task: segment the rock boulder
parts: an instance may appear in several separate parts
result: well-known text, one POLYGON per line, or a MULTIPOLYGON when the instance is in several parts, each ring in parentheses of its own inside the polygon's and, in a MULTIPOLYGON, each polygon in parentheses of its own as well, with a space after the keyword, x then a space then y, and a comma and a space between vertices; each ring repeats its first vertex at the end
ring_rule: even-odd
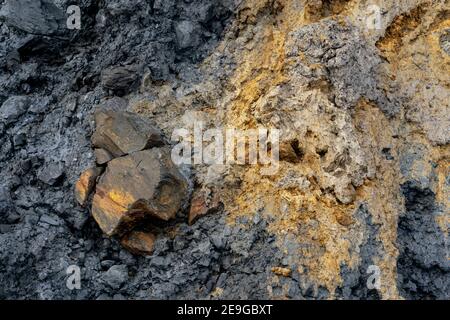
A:
POLYGON ((104 174, 99 180, 93 200, 92 214, 102 230, 108 235, 120 235, 130 230, 145 217, 152 217, 167 221, 175 216, 177 212, 182 206, 183 202, 187 195, 188 186, 185 179, 171 161, 169 148, 165 147, 137 152, 110 161, 104 174))
POLYGON ((95 113, 96 130, 92 137, 92 141, 94 148, 101 148, 108 152, 114 157, 118 157, 138 151, 158 146, 162 146, 164 142, 161 132, 145 119, 136 114, 125 112, 121 112, 100 110, 95 113))

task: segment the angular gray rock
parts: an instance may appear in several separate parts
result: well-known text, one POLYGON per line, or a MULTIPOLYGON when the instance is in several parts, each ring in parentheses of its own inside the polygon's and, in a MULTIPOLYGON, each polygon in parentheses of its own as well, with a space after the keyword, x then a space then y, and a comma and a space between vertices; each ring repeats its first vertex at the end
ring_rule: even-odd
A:
POLYGON ((142 117, 138 115, 126 112, 117 112, 102 110, 98 110, 95 115, 96 125, 96 130, 92 137, 92 143, 95 148, 101 148, 105 150, 115 157, 121 156, 152 147, 163 145, 164 141, 161 132, 150 123, 142 117))
POLYGON ((106 271, 102 278, 103 281, 113 289, 117 290, 118 288, 119 290, 128 279, 129 278, 128 273, 128 269, 126 265, 114 265, 106 271))
POLYGON ((37 176, 39 180, 43 182, 48 185, 52 186, 56 184, 62 177, 64 174, 64 168, 62 164, 58 162, 50 162, 44 167, 40 170, 37 176))
POLYGON ((114 91, 126 92, 130 87, 137 79, 137 75, 135 67, 131 66, 115 66, 106 69, 102 71, 101 76, 101 81, 104 88, 114 91))
POLYGON ((4 102, 0 108, 0 121, 1 121, 8 125, 18 120, 18 118, 26 112, 29 106, 29 101, 28 97, 24 96, 12 96, 4 102))
POLYGON ((5 21, 7 25, 31 34, 44 35, 53 35, 62 30, 65 21, 63 12, 53 2, 46 0, 7 0, 0 11, 0 19, 5 21))

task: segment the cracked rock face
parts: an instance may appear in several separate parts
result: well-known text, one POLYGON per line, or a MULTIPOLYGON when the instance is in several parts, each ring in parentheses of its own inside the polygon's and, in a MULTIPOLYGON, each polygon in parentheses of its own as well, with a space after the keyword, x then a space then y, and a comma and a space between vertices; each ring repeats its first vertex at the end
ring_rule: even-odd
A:
POLYGON ((381 1, 381 16, 375 28, 369 23, 370 3, 362 0, 317 1, 313 0, 153 0, 77 0, 0 0, 0 239, 0 298, 74 299, 450 299, 448 241, 450 180, 449 117, 449 5, 447 0, 381 1), (195 163, 175 167, 170 154, 176 142, 169 140, 176 129, 192 133, 199 123, 206 129, 234 129, 275 128, 280 130, 280 161, 275 175, 261 176, 261 165, 214 164, 195 163), (71 4, 79 5, 83 20, 81 30, 66 29, 66 8, 71 4), (66 289, 67 267, 80 266, 82 288, 77 290, 66 289), (379 273, 379 287, 368 285, 374 270, 379 273))

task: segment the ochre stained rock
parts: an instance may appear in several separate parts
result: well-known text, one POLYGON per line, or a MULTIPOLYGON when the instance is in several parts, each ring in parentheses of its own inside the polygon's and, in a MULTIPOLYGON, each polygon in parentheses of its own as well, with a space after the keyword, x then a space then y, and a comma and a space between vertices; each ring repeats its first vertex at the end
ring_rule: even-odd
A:
POLYGON ((92 214, 102 230, 108 235, 121 234, 131 229, 144 217, 151 216, 166 221, 174 217, 180 208, 187 193, 187 182, 172 162, 170 156, 170 148, 154 148, 152 149, 133 153, 127 156, 117 158, 109 162, 105 172, 98 182, 95 195, 93 199, 92 214))
POLYGON ((279 267, 273 267, 271 271, 277 275, 286 277, 290 277, 292 272, 291 269, 287 268, 279 267))
POLYGON ((152 233, 139 231, 133 231, 126 235, 121 239, 121 243, 124 248, 133 253, 139 255, 151 255, 153 251, 156 238, 152 233))
POLYGON ((188 219, 189 225, 191 225, 198 219, 203 216, 217 211, 221 208, 222 204, 219 199, 219 198, 216 192, 210 198, 207 192, 203 190, 199 190, 194 193, 191 203, 191 206, 188 219))
POLYGON ((92 143, 95 148, 101 148, 107 151, 114 157, 118 157, 138 151, 163 145, 163 138, 161 132, 144 118, 138 115, 127 112, 110 111, 104 110, 98 110, 95 115, 96 129, 92 137, 92 143))
POLYGON ((95 186, 96 179, 101 173, 103 169, 96 167, 90 168, 84 171, 75 185, 75 196, 77 201, 81 206, 85 206, 88 199, 95 186))

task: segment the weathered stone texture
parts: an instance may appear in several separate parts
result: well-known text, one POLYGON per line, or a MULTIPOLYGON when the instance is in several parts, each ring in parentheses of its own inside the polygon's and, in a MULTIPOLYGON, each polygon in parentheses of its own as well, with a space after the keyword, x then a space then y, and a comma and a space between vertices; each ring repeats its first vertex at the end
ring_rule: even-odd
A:
POLYGON ((182 201, 186 198, 187 186, 185 179, 178 171, 170 159, 170 151, 165 148, 156 148, 137 152, 110 161, 103 176, 99 180, 93 200, 92 213, 102 230, 109 235, 119 234, 130 229, 145 216, 152 216, 166 221, 175 217, 176 213, 182 206, 182 201))

